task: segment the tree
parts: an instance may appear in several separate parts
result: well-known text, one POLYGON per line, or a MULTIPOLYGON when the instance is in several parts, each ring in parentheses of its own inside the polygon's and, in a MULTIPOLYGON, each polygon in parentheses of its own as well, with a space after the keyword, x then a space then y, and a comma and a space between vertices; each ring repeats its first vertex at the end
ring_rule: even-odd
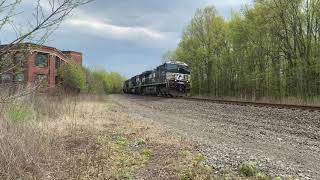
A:
POLYGON ((191 63, 191 66, 194 66, 193 71, 196 77, 200 83, 193 81, 199 89, 196 91, 201 92, 205 91, 206 94, 218 94, 217 89, 218 83, 217 79, 214 79, 213 72, 217 72, 216 71, 218 60, 224 50, 223 50, 225 43, 225 37, 226 35, 224 30, 222 30, 226 28, 223 18, 216 15, 216 10, 212 5, 203 9, 199 9, 196 13, 187 27, 183 35, 177 51, 177 59, 187 62, 191 63), (189 62, 193 60, 197 63, 189 62), (187 57, 184 55, 190 55, 187 57))
POLYGON ((97 91, 102 88, 105 94, 120 93, 122 90, 122 84, 124 80, 124 78, 119 74, 115 72, 110 72, 103 70, 93 70, 92 73, 92 78, 94 79, 93 83, 97 83, 95 84, 89 84, 89 86, 97 88, 97 89, 92 92, 97 91), (97 86, 98 85, 100 86, 97 86))
MULTIPOLYGON (((16 38, 14 39, 8 44, 4 46, 0 46, 0 76, 13 69, 17 68, 17 64, 13 62, 14 60, 15 52, 11 50, 21 47, 25 41, 41 44, 45 42, 50 34, 56 29, 57 29, 63 20, 76 8, 80 6, 88 3, 93 0, 36 0, 36 5, 33 13, 33 20, 22 26, 28 27, 27 29, 23 29, 16 24, 15 18, 19 13, 17 10, 21 4, 21 0, 2 0, 0 3, 0 31, 3 31, 3 28, 8 26, 13 27, 13 29, 16 33, 16 38)), ((0 102, 4 102, 11 98, 6 95, 0 97, 0 102)), ((21 94, 15 96, 21 96, 30 93, 25 91, 21 94)), ((29 90, 34 92, 34 89, 29 90)))
POLYGON ((63 65, 63 66, 59 68, 58 73, 59 76, 62 80, 62 82, 64 86, 65 87, 72 90, 80 91, 84 91, 86 88, 86 74, 84 69, 79 65, 71 61, 67 61, 69 62, 63 65))
POLYGON ((214 7, 210 6, 197 11, 182 35, 181 40, 173 54, 175 54, 175 60, 186 62, 190 67, 192 75, 192 93, 197 94, 208 94, 222 98, 229 97, 250 100, 255 100, 266 99, 281 101, 285 99, 295 98, 307 101, 311 99, 319 98, 320 92, 320 38, 320 0, 258 0, 253 2, 253 6, 244 6, 240 12, 233 12, 229 21, 225 21, 224 19, 216 14, 214 7))

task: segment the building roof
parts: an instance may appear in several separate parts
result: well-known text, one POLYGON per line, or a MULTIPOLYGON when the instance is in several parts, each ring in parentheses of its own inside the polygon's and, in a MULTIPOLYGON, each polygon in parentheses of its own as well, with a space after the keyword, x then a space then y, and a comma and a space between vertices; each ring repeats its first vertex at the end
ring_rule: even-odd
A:
MULTIPOLYGON (((83 55, 82 54, 82 53, 74 51, 62 51, 56 48, 44 45, 32 43, 20 43, 15 47, 11 50, 18 50, 16 49, 22 50, 20 49, 30 50, 28 51, 36 50, 40 52, 44 50, 52 51, 56 53, 56 55, 60 57, 61 59, 66 61, 66 59, 70 58, 65 54, 75 53, 83 55)), ((7 46, 11 44, 2 44, 4 45, 0 45, 0 52, 3 51, 5 51, 5 49, 7 46)), ((14 46, 14 45, 15 44, 11 45, 14 46)))
POLYGON ((81 52, 73 51, 62 51, 62 53, 67 54, 72 54, 73 53, 82 55, 82 53, 81 52))

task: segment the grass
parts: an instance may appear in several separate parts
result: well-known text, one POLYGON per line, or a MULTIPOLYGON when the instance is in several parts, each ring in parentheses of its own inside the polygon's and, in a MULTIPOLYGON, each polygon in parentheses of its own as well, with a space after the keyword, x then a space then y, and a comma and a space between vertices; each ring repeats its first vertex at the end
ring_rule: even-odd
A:
POLYGON ((220 170, 220 175, 221 179, 226 179, 226 180, 230 179, 234 179, 235 175, 234 174, 231 170, 227 169, 224 169, 220 170))
POLYGON ((179 158, 180 148, 190 148, 189 144, 162 129, 158 129, 156 125, 152 125, 141 121, 135 121, 136 117, 132 117, 132 114, 121 113, 115 109, 119 107, 105 97, 85 96, 76 97, 70 96, 59 97, 33 96, 32 97, 19 99, 9 104, 0 106, 0 131, 0 179, 140 179, 136 177, 147 177, 147 171, 157 175, 161 171, 167 171, 167 177, 179 178, 182 173, 192 172, 192 176, 199 176, 198 167, 202 169, 202 157, 195 155, 191 158, 179 158), (170 154, 161 154, 166 151, 170 154))
MULTIPOLYGON (((192 179, 237 179, 242 177, 236 176, 231 172, 226 171, 216 178, 213 174, 214 168, 206 165, 206 157, 194 151, 193 146, 190 142, 174 133, 165 129, 154 121, 132 114, 128 114, 119 110, 120 106, 105 97, 87 96, 83 95, 78 97, 70 96, 58 96, 54 97, 40 96, 34 96, 24 99, 19 99, 11 104, 0 105, 0 179, 129 179, 150 179, 161 176, 161 179, 180 179, 185 180, 192 179)), ((244 163, 240 169, 244 176, 252 176, 256 179, 265 178, 253 163, 244 163)))
POLYGON ((242 163, 239 169, 240 172, 246 177, 252 178, 258 180, 282 180, 282 178, 280 177, 272 177, 265 174, 258 168, 256 163, 251 161, 247 162, 242 163))
POLYGON ((33 112, 32 113, 31 109, 24 105, 20 106, 22 105, 12 104, 8 111, 8 113, 9 119, 14 122, 19 123, 20 123, 27 120, 32 118, 33 112))
POLYGON ((139 138, 136 143, 138 145, 136 146, 141 146, 146 144, 145 140, 140 138, 139 138))
POLYGON ((213 178, 212 173, 212 168, 209 166, 205 165, 204 161, 207 159, 201 154, 194 154, 190 152, 186 153, 187 152, 184 152, 182 157, 183 159, 178 160, 184 162, 185 160, 185 164, 182 167, 179 173, 179 176, 181 180, 185 180, 202 179, 211 179, 213 178))
POLYGON ((258 175, 259 171, 260 172, 257 167, 257 164, 254 162, 245 162, 247 163, 243 163, 240 167, 240 172, 246 176, 248 176, 249 177, 258 175))

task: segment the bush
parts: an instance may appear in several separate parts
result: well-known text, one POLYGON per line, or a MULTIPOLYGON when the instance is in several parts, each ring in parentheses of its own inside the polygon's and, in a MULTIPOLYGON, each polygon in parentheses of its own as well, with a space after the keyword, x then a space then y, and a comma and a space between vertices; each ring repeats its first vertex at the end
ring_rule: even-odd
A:
POLYGON ((86 74, 83 68, 79 65, 75 63, 71 62, 64 65, 58 70, 58 74, 59 76, 62 80, 64 87, 73 89, 78 91, 82 91, 86 89, 86 74))
POLYGON ((63 81, 64 87, 69 88, 74 90, 83 91, 87 92, 91 94, 105 94, 120 93, 122 89, 122 83, 125 79, 118 73, 114 72, 110 72, 103 70, 91 70, 80 66, 74 63, 68 63, 63 66, 59 69, 58 74, 63 81))
POLYGON ((255 176, 259 173, 259 171, 257 167, 255 162, 245 162, 247 163, 243 163, 240 167, 240 169, 241 173, 242 173, 246 176, 250 177, 255 176))
POLYGON ((96 79, 98 78, 94 77, 94 73, 89 69, 85 68, 87 84, 87 92, 90 94, 98 95, 101 94, 105 94, 103 86, 103 81, 100 79, 96 79))
POLYGON ((100 94, 104 93, 105 94, 120 93, 122 89, 122 84, 124 80, 124 78, 118 73, 114 72, 110 72, 103 70, 91 70, 93 71, 87 70, 87 76, 88 88, 88 92, 92 94, 100 94))

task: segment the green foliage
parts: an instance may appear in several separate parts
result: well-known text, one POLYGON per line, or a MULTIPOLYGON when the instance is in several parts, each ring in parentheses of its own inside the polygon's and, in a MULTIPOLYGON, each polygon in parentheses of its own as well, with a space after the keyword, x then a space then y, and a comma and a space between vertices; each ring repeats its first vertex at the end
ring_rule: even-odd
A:
POLYGON ((144 147, 140 149, 135 149, 131 146, 129 145, 135 143, 128 140, 128 139, 122 136, 119 136, 112 140, 104 138, 99 138, 98 141, 106 150, 108 154, 108 158, 111 158, 113 163, 116 165, 114 171, 115 169, 115 176, 114 174, 115 179, 133 179, 132 175, 140 168, 146 164, 148 162, 151 155, 151 150, 150 150, 145 147, 144 147))
POLYGON ((273 180, 284 180, 280 177, 274 177, 273 180))
POLYGON ((205 94, 217 97, 229 97, 244 98, 250 100, 258 100, 263 98, 267 98, 273 100, 281 100, 295 97, 306 101, 318 98, 320 93, 320 34, 318 28, 320 24, 320 3, 314 0, 284 0, 278 1, 261 0, 254 1, 252 6, 244 6, 241 13, 233 12, 230 21, 225 21, 223 17, 218 16, 214 7, 210 6, 203 9, 198 10, 183 33, 180 43, 174 52, 166 53, 163 57, 185 62, 190 66, 192 74, 192 94, 205 94))
POLYGON ((256 174, 256 179, 259 180, 269 180, 270 178, 264 174, 260 172, 256 174))
POLYGON ((204 161, 207 159, 201 154, 198 154, 196 155, 191 152, 187 150, 184 150, 179 152, 179 162, 183 164, 184 163, 185 163, 179 173, 179 178, 182 180, 204 179, 212 179, 212 168, 209 166, 205 165, 204 161))
POLYGON ((88 86, 88 92, 92 94, 105 94, 120 93, 122 89, 122 84, 124 80, 124 78, 118 73, 114 72, 110 72, 103 70, 91 70, 93 71, 88 70, 87 74, 88 86))
POLYGON ((58 73, 59 77, 62 78, 64 86, 70 88, 82 91, 86 89, 86 74, 83 68, 79 65, 75 63, 70 63, 72 62, 64 64, 62 67, 59 68, 58 73))
POLYGON ((134 174, 140 169, 149 161, 152 151, 144 146, 136 149, 133 145, 137 142, 131 140, 123 135, 122 133, 117 133, 111 136, 107 135, 98 137, 97 142, 100 145, 103 152, 99 156, 103 161, 108 160, 110 168, 108 172, 112 177, 108 179, 134 179, 134 174))
POLYGON ((146 161, 149 159, 152 153, 152 151, 148 149, 144 149, 146 150, 143 150, 140 154, 143 160, 146 161))
POLYGON ((137 145, 140 146, 147 144, 146 143, 144 139, 139 138, 137 141, 137 145))
POLYGON ((115 177, 116 180, 133 180, 134 178, 127 172, 122 171, 118 172, 118 173, 115 177))
POLYGON ((116 142, 116 144, 120 146, 125 147, 128 145, 127 139, 122 137, 119 137, 116 142))
POLYGON ((110 72, 103 70, 91 70, 80 66, 74 63, 68 63, 61 67, 58 72, 59 76, 63 79, 64 86, 75 89, 92 94, 103 94, 120 93, 122 89, 122 85, 124 78, 118 73, 114 72, 110 72))
POLYGON ((26 106, 22 105, 15 105, 15 104, 11 106, 8 112, 8 115, 11 121, 18 123, 24 122, 25 121, 32 117, 32 110, 26 106))
POLYGON ((186 158, 192 155, 192 152, 191 152, 187 150, 183 150, 179 152, 179 156, 185 158, 186 158))
POLYGON ((228 169, 222 169, 224 170, 220 170, 220 173, 219 171, 221 178, 218 179, 223 179, 227 180, 232 179, 237 179, 233 177, 235 176, 234 175, 232 171, 228 169))
POLYGON ((243 163, 240 167, 240 172, 246 176, 251 177, 258 175, 259 171, 257 167, 255 162, 245 162, 247 163, 243 163))

